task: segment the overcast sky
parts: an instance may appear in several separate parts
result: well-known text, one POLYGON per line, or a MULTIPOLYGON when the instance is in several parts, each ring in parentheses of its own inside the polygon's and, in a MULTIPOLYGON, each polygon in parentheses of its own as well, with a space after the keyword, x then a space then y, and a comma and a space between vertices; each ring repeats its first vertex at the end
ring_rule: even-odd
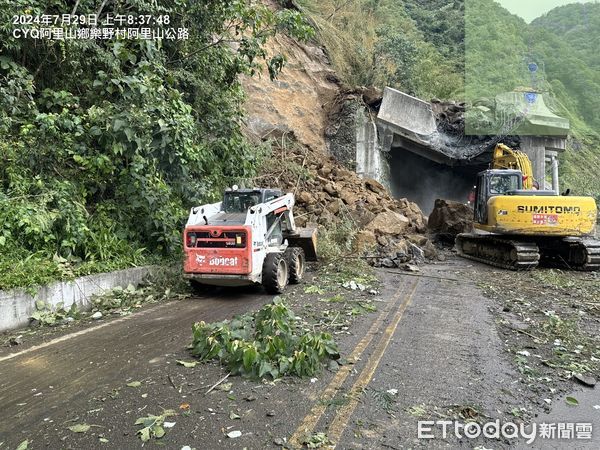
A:
POLYGON ((558 6, 574 3, 585 3, 590 0, 495 0, 512 13, 517 15, 525 19, 529 23, 536 18, 558 6))

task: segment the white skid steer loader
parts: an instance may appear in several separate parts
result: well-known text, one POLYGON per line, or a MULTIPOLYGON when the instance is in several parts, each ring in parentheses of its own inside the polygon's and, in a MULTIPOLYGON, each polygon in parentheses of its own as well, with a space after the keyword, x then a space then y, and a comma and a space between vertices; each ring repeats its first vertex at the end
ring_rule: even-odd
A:
POLYGON ((294 196, 274 189, 239 189, 235 186, 225 191, 223 201, 192 208, 184 233, 184 277, 188 278, 195 288, 202 285, 235 286, 262 284, 269 294, 281 294, 289 283, 300 283, 304 275, 306 260, 313 261, 317 259, 316 242, 316 229, 296 228, 293 215, 294 196))

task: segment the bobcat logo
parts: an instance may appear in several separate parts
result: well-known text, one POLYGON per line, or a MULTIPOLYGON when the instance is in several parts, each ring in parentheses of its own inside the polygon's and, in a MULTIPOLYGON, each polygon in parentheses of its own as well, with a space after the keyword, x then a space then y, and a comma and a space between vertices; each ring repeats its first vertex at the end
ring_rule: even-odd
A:
POLYGON ((199 264, 204 264, 206 260, 206 257, 203 255, 196 255, 196 262, 199 264))

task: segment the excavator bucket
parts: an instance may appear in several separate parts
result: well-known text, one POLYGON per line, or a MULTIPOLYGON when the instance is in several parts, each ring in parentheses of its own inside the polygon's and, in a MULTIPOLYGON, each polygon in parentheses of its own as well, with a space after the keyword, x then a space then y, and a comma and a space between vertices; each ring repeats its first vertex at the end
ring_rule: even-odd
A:
POLYGON ((285 238, 287 239, 290 246, 299 247, 303 249, 307 261, 317 261, 317 228, 297 228, 294 233, 286 234, 285 238))

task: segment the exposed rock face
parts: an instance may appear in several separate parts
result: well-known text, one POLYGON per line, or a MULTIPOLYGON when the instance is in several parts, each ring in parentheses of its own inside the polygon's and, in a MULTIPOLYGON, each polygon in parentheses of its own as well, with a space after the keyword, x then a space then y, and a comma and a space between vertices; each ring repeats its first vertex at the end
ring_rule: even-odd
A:
POLYGON ((260 139, 280 139, 285 135, 313 149, 325 151, 326 147, 324 130, 328 127, 328 107, 338 95, 337 77, 329 65, 328 59, 320 47, 301 44, 283 34, 279 34, 268 43, 268 56, 283 53, 286 57, 286 65, 276 81, 271 81, 266 68, 260 75, 242 78, 242 83, 248 98, 245 107, 247 115, 246 126, 249 133, 260 139))
POLYGON ((440 199, 437 199, 432 212, 429 217, 428 222, 429 229, 443 239, 452 240, 459 234, 473 231, 473 219, 474 215, 473 210, 470 206, 458 202, 440 199))

